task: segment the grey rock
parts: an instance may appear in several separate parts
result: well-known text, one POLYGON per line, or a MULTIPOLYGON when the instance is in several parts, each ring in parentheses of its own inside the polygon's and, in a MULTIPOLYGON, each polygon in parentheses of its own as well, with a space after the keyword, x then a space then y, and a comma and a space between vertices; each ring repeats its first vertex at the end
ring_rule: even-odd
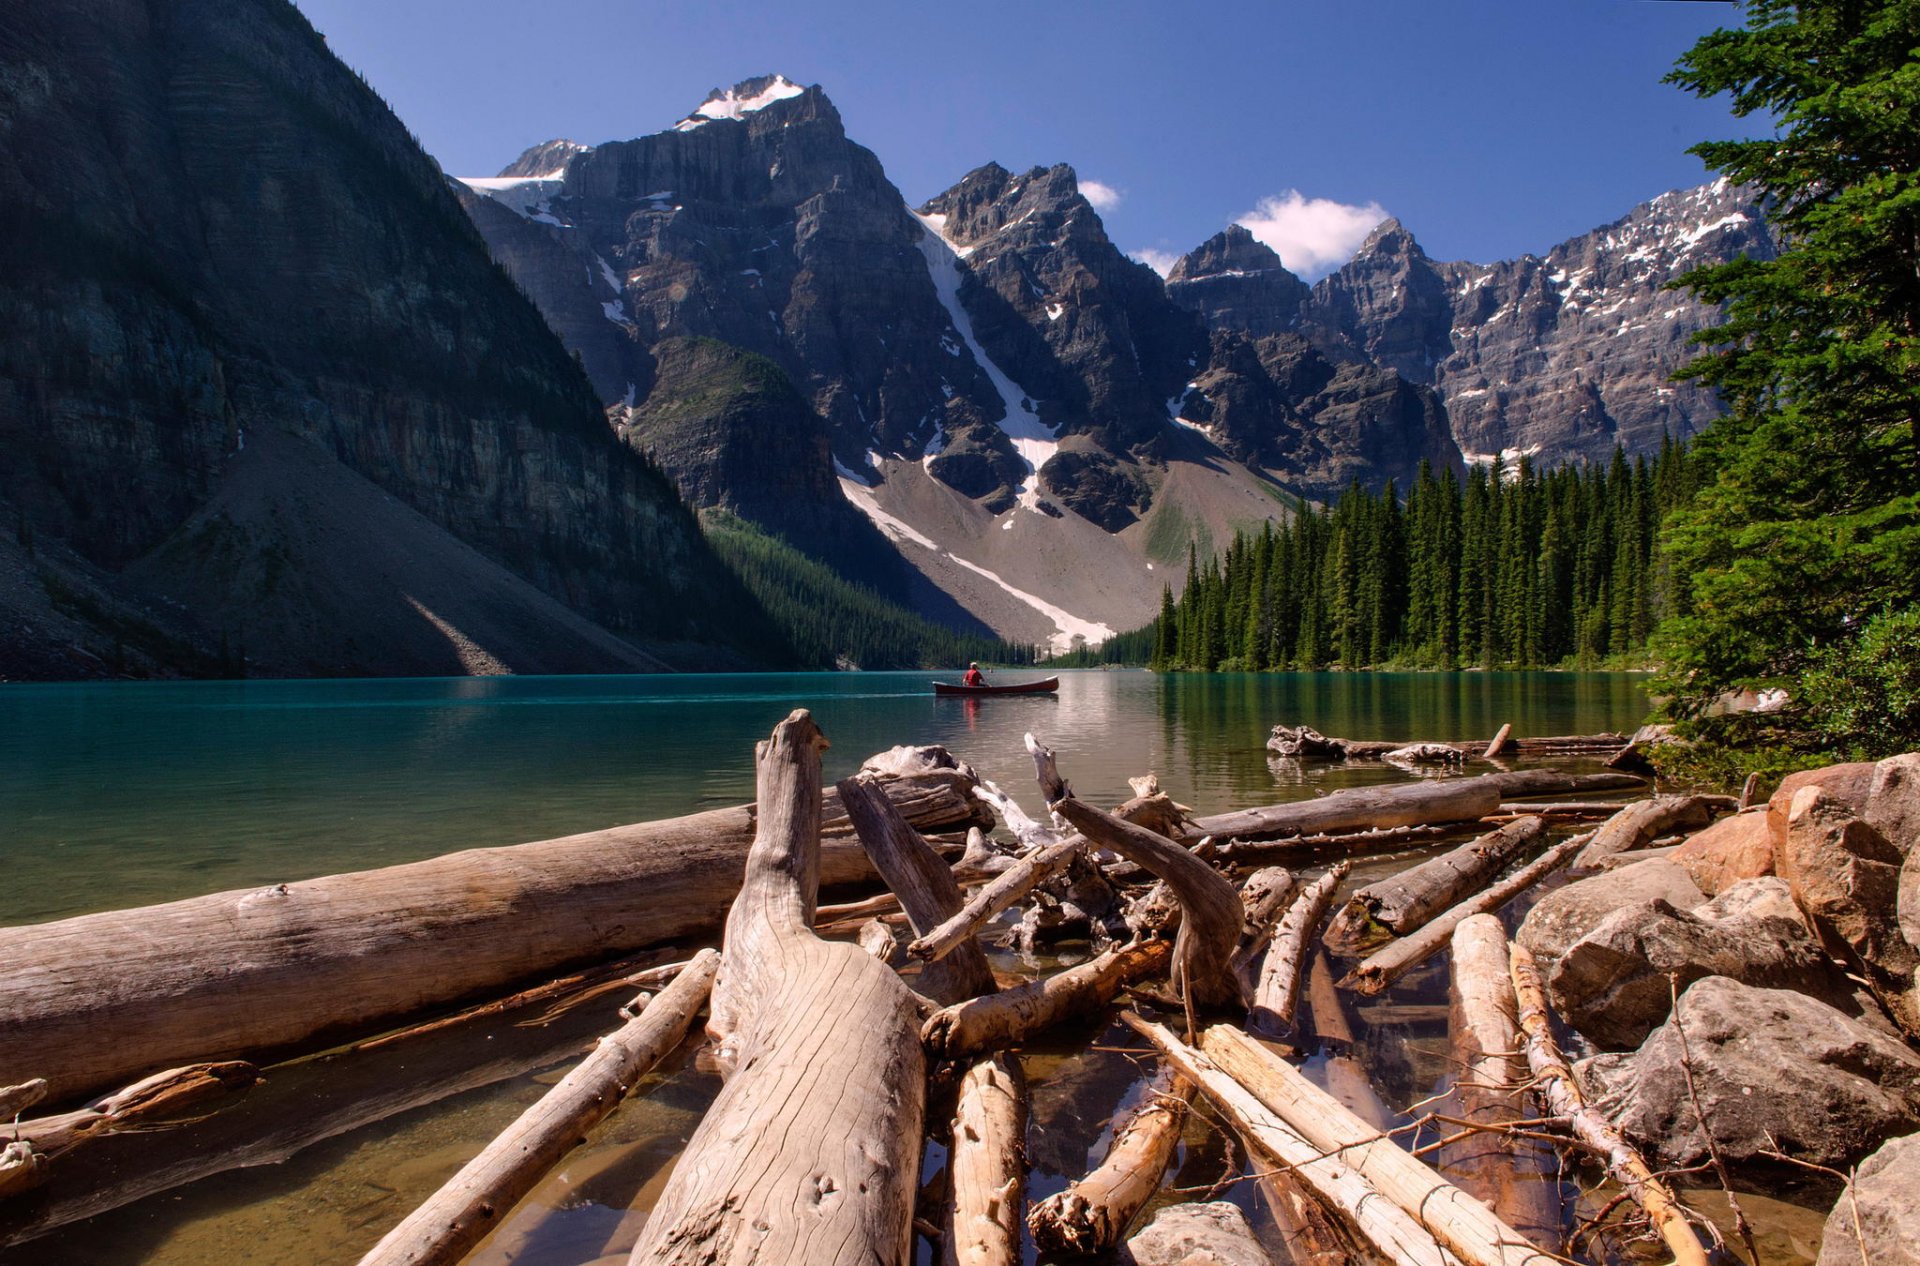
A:
POLYGON ((1826 956, 1794 904, 1787 883, 1776 878, 1744 880, 1695 910, 1681 910, 1659 898, 1621 906, 1565 951, 1547 978, 1556 1013, 1603 1050, 1627 1050, 1639 1046, 1670 1014, 1675 979, 1681 989, 1706 976, 1723 977, 1766 988, 1789 989, 1817 996, 1844 1010, 1852 1007, 1852 987, 1826 956))
POLYGON ((1710 1124, 1716 1146, 1730 1163, 1760 1160, 1773 1149, 1816 1164, 1844 1167, 1868 1153, 1887 1137, 1910 1132, 1920 1125, 1920 1055, 1893 1037, 1858 1022, 1823 1002, 1794 992, 1751 987, 1717 976, 1693 983, 1681 996, 1678 1016, 1654 1031, 1636 1053, 1598 1055, 1579 1064, 1580 1075, 1629 1136, 1659 1158, 1656 1168, 1699 1164, 1708 1154, 1699 1114, 1710 1124), (1700 1112, 1689 1095, 1685 1065, 1690 1064, 1700 1112))
POLYGON ((1920 1266, 1920 1203, 1914 1196, 1920 1189, 1920 1134, 1891 1139, 1862 1162, 1835 1205, 1822 1238, 1816 1266, 1920 1266))
POLYGON ((1545 894, 1530 910, 1515 936, 1536 958, 1543 975, 1549 979, 1566 951, 1623 907, 1659 900, 1678 910, 1691 910, 1707 902, 1684 868, 1664 859, 1650 859, 1569 884, 1545 894))
POLYGON ((1298 325, 1302 307, 1313 293, 1308 285, 1285 267, 1279 255, 1236 223, 1178 260, 1168 274, 1166 289, 1173 302, 1200 315, 1210 331, 1242 333, 1255 339, 1290 332, 1298 325))
POLYGON ((1920 753, 1908 753, 1885 759, 1877 764, 1863 816, 1902 855, 1911 858, 1920 848, 1920 753))
POLYGON ((1258 1242, 1243 1212, 1232 1203, 1217 1201, 1171 1205, 1161 1209, 1146 1228, 1128 1240, 1122 1260, 1136 1266, 1271 1266, 1271 1259, 1258 1242))

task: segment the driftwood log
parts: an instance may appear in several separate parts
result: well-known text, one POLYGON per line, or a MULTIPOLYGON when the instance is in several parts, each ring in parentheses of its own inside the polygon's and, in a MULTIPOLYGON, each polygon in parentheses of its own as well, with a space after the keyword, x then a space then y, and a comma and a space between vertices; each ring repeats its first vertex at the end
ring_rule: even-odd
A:
POLYGON ((1531 1115, 1525 1108, 1529 1075, 1520 1037, 1516 1002, 1509 971, 1505 928, 1494 914, 1477 914, 1459 924, 1451 940, 1452 970, 1448 1026, 1455 1080, 1453 1096, 1459 1118, 1483 1129, 1461 1129, 1439 1152, 1440 1167, 1455 1182, 1536 1243, 1557 1251, 1563 1237, 1558 1183, 1551 1149, 1543 1142, 1502 1131, 1531 1115))
POLYGON ((1257 1156, 1285 1170, 1310 1185, 1319 1198, 1349 1222, 1363 1240, 1394 1263, 1434 1263, 1443 1266, 1459 1266, 1459 1259, 1430 1232, 1396 1203, 1388 1199, 1337 1154, 1332 1154, 1307 1140, 1204 1053, 1185 1044, 1165 1028, 1127 1012, 1123 1019, 1164 1054, 1175 1069, 1193 1081, 1257 1156))
POLYGON ((1077 966, 988 997, 977 998, 938 1010, 924 1025, 921 1033, 930 1051, 941 1058, 956 1059, 976 1053, 1018 1045, 1028 1037, 1067 1018, 1095 1011, 1109 1004, 1125 985, 1167 969, 1172 949, 1166 942, 1152 941, 1113 949, 1077 966))
POLYGON ((713 992, 709 1029, 718 1040, 725 1084, 681 1155, 632 1253, 634 1266, 782 1261, 896 1266, 911 1261, 913 1212, 924 1117, 925 1060, 917 1029, 916 998, 896 974, 853 945, 821 941, 811 929, 820 870, 820 752, 826 743, 808 713, 799 709, 779 725, 758 751, 758 828, 738 894, 727 917, 721 971, 713 992))
POLYGON ((1026 1220, 1037 1246, 1046 1252, 1091 1256, 1111 1250, 1119 1243, 1136 1216, 1154 1194, 1177 1147, 1195 1088, 1183 1078, 1164 1072, 1151 1083, 1148 1099, 1117 1133, 1103 1162, 1086 1176, 1030 1208, 1026 1220))
POLYGON ((1520 738, 1511 737, 1511 725, 1503 725, 1491 742, 1483 744, 1476 740, 1450 741, 1368 741, 1324 736, 1309 727, 1274 726, 1266 747, 1277 755, 1291 759, 1329 761, 1381 760, 1411 748, 1431 749, 1436 756, 1442 749, 1455 754, 1447 760, 1459 761, 1474 757, 1489 760, 1505 756, 1596 755, 1617 753, 1629 739, 1616 733, 1520 738))
POLYGON ((1541 975, 1531 952, 1518 943, 1509 943, 1510 973, 1517 1002, 1519 1023, 1525 1038, 1527 1060, 1536 1088, 1552 1115, 1566 1119, 1575 1136, 1604 1159, 1609 1173, 1646 1214, 1674 1258, 1675 1266, 1707 1266, 1708 1252, 1689 1223, 1671 1188, 1654 1173, 1644 1158, 1606 1117, 1590 1104, 1554 1038, 1541 975))
POLYGON ((1327 929, 1326 942, 1337 954, 1356 955, 1390 937, 1408 935, 1492 880, 1506 865, 1546 837, 1547 827, 1544 819, 1529 815, 1448 852, 1358 890, 1338 912, 1327 929))
POLYGON ((1028 1110, 1025 1080, 1016 1058, 995 1053, 971 1065, 961 1079, 950 1139, 948 1163, 953 1193, 941 1249, 943 1266, 1015 1266, 1020 1260, 1020 1226, 1025 1184, 1025 1136, 1028 1110))
POLYGON ((707 998, 720 962, 718 953, 703 950, 635 1018, 606 1038, 577 1066, 360 1259, 360 1266, 457 1266, 596 1124, 605 1118, 656 1063, 680 1043, 707 998))
MULTIPOLYGON (((371 1030, 381 1022, 648 945, 712 932, 736 894, 756 815, 750 805, 522 845, 465 851, 415 863, 0 930, 0 1084, 45 1077, 55 1102, 119 1085, 159 1068, 291 1048, 324 1036, 371 1030)), ((887 794, 916 827, 963 824, 985 809, 963 791, 968 777, 955 769, 932 769, 910 778, 887 780, 887 794)), ((824 811, 840 837, 821 851, 822 883, 871 882, 875 873, 849 832, 835 797, 824 811)))
POLYGON ((1249 1026, 1257 1032, 1277 1039, 1293 1030, 1302 979, 1313 936, 1331 904, 1338 887, 1350 870, 1349 864, 1341 861, 1300 892, 1287 910, 1267 952, 1248 1015, 1249 1026))
POLYGON ((1431 956, 1448 945, 1455 929, 1470 916, 1496 911, 1554 871, 1567 865, 1589 843, 1590 835, 1577 835, 1556 845, 1525 866, 1459 904, 1409 936, 1393 942, 1362 961, 1339 984, 1367 995, 1376 995, 1431 956))
POLYGON ((1018 902, 1035 888, 1069 867, 1085 841, 1078 835, 1037 846, 969 898, 959 911, 910 943, 908 953, 928 962, 937 961, 972 939, 981 928, 1018 902))
POLYGON ((1254 864, 1279 860, 1301 860, 1322 851, 1338 851, 1357 857, 1396 851, 1472 832, 1479 819, 1468 821, 1428 825, 1414 825, 1349 832, 1319 833, 1264 840, 1235 839, 1216 844, 1216 855, 1223 864, 1254 864))
POLYGON ((1574 869, 1580 871, 1598 869, 1606 858, 1623 852, 1642 848, 1661 836, 1704 827, 1712 821, 1712 801, 1702 796, 1663 796, 1635 802, 1622 808, 1595 830, 1588 846, 1574 862, 1574 869))
POLYGON ((1203 1033, 1199 1049, 1212 1061, 1314 1146, 1343 1160, 1470 1266, 1552 1266, 1555 1262, 1478 1200, 1458 1188, 1345 1107, 1293 1067, 1238 1029, 1218 1024, 1203 1033))
POLYGON ((178 1119, 199 1111, 211 1100, 252 1087, 259 1079, 259 1069, 241 1060, 190 1065, 154 1074, 72 1112, 21 1121, 0 1131, 6 1139, 26 1141, 51 1158, 85 1142, 118 1133, 152 1129, 170 1119, 178 1119))
POLYGON ((1459 778, 1446 778, 1342 790, 1315 799, 1195 818, 1191 830, 1222 839, 1258 839, 1476 820, 1496 812, 1505 800, 1544 796, 1570 796, 1645 787, 1645 780, 1626 774, 1566 774, 1553 770, 1527 770, 1459 778))
POLYGON ((1029 734, 1025 736, 1048 807, 1097 846, 1116 853, 1165 881, 1180 901, 1182 915, 1174 950, 1173 983, 1178 996, 1201 1008, 1244 1005, 1240 982, 1232 964, 1245 915, 1236 887, 1207 862, 1165 836, 1080 801, 1056 770, 1053 753, 1029 734))

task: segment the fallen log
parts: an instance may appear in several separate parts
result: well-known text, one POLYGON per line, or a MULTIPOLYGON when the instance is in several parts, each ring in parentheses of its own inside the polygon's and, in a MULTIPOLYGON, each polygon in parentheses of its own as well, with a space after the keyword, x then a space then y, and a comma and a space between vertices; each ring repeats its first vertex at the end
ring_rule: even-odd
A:
POLYGON ((721 956, 704 949, 635 1018, 607 1037, 579 1064, 428 1199, 391 1230, 360 1261, 360 1266, 457 1266, 594 1126, 606 1117, 657 1062, 680 1043, 709 994, 721 956))
POLYGON ((1408 935, 1486 884, 1506 866, 1545 837, 1548 827, 1541 817, 1529 815, 1437 857, 1356 891, 1335 915, 1325 935, 1326 944, 1338 954, 1353 956, 1392 937, 1408 935))
POLYGON ((1492 913, 1554 871, 1568 864, 1589 841, 1590 835, 1577 835, 1556 845, 1528 864, 1449 910, 1411 935, 1393 942, 1362 961, 1339 984, 1367 995, 1376 995, 1449 943, 1456 927, 1474 914, 1492 913))
POLYGON ((1451 940, 1452 968, 1448 1029, 1456 1078, 1452 1092, 1460 1118, 1484 1129, 1463 1130, 1439 1150, 1439 1167, 1455 1182, 1536 1243, 1557 1251, 1563 1238, 1557 1178, 1552 1170, 1553 1152, 1543 1142, 1502 1131, 1531 1115, 1521 1109, 1530 1079, 1520 1037, 1516 1001, 1508 969, 1506 932, 1494 914, 1478 914, 1461 922, 1451 940))
POLYGON ((1164 1027, 1125 1012, 1124 1021, 1154 1044, 1177 1070, 1194 1082, 1240 1135, 1251 1151, 1282 1166, 1310 1185, 1318 1196, 1350 1223, 1360 1236, 1393 1263, 1460 1265, 1460 1259, 1395 1202, 1388 1199, 1347 1162, 1308 1141, 1204 1053, 1185 1044, 1164 1027))
POLYGON ((1426 740, 1376 741, 1327 737, 1308 727, 1274 726, 1266 749, 1289 759, 1332 761, 1382 760, 1396 752, 1412 748, 1427 749, 1438 757, 1443 749, 1455 755, 1441 758, 1454 762, 1473 757, 1489 760, 1504 756, 1536 756, 1593 754, 1613 754, 1629 741, 1625 736, 1613 733, 1513 738, 1510 724, 1503 725, 1492 741, 1483 745, 1477 740, 1441 741, 1426 740))
POLYGON ((1708 1253, 1683 1213, 1673 1192, 1651 1169, 1643 1157, 1602 1113, 1590 1105, 1552 1034, 1542 979, 1531 952, 1517 942, 1508 944, 1511 977, 1532 1081, 1553 1116, 1566 1119, 1575 1136, 1604 1159, 1608 1171, 1645 1213, 1673 1256, 1676 1266, 1707 1266, 1708 1253))
POLYGON ((0 1121, 13 1119, 25 1110, 45 1098, 48 1090, 48 1082, 41 1077, 15 1085, 0 1087, 0 1121))
MULTIPOLYGON (((165 1066, 286 1050, 506 987, 529 977, 713 930, 736 893, 755 818, 750 805, 509 847, 471 850, 415 863, 0 930, 0 1083, 45 1076, 54 1102, 113 1087, 165 1066)), ((888 795, 916 827, 959 823, 982 811, 951 769, 887 782, 888 795)), ((822 851, 822 882, 870 882, 875 874, 858 844, 845 837, 822 851)), ((843 834, 850 829, 833 798, 826 811, 843 834)))
POLYGON ((630 1260, 637 1266, 758 1262, 908 1263, 924 1112, 925 1060, 917 1029, 915 996, 894 973, 853 945, 822 941, 810 930, 820 870, 820 753, 826 742, 806 711, 795 710, 758 749, 758 828, 738 894, 727 916, 721 970, 712 995, 709 1029, 717 1039, 725 1084, 689 1141, 656 1202, 630 1260))
POLYGON ((1300 885, 1296 876, 1286 868, 1273 866, 1260 869, 1247 877, 1240 889, 1244 918, 1242 933, 1232 959, 1232 968, 1241 983, 1244 996, 1253 997, 1257 990, 1257 978, 1253 969, 1278 928, 1281 916, 1285 913, 1300 885))
POLYGON ((943 1059, 956 1059, 980 1052, 1018 1045, 1033 1034, 1074 1015, 1084 1014, 1107 1006, 1124 986, 1165 969, 1171 958, 1171 946, 1157 941, 1126 946, 1100 955, 1087 962, 1015 988, 943 1008, 927 1020, 920 1033, 930 1052, 943 1059))
POLYGON ((1192 852, 1157 832, 1121 819, 1080 801, 1056 770, 1053 753, 1029 734, 1025 740, 1049 808, 1095 844, 1139 865, 1167 883, 1181 903, 1182 916, 1175 943, 1172 980, 1177 996, 1198 1007, 1244 1005, 1240 982, 1232 966, 1244 916, 1239 896, 1231 882, 1192 852))
POLYGON ((942 1266, 1013 1266, 1020 1261, 1020 1219, 1024 1200, 1027 1099, 1024 1077, 1017 1060, 997 1053, 974 1063, 962 1077, 951 1133, 948 1162, 952 1188, 949 1217, 942 1241, 942 1266))
POLYGON ((1037 847, 969 898, 958 912, 910 943, 908 953, 925 961, 936 961, 972 939, 979 930, 1040 885, 1067 868, 1085 841, 1078 835, 1037 847))
POLYGON ((98 1100, 81 1109, 57 1115, 20 1121, 6 1130, 7 1138, 28 1142, 51 1159, 83 1142, 123 1131, 146 1130, 226 1094, 251 1087, 260 1079, 256 1066, 240 1061, 196 1064, 157 1073, 98 1100))
POLYGON ((1311 1144, 1325 1152, 1337 1155, 1469 1266, 1552 1266, 1554 1261, 1475 1198, 1456 1187, 1367 1122, 1360 1119, 1297 1070, 1243 1032, 1230 1026, 1216 1025, 1202 1033, 1200 1051, 1311 1144))
POLYGON ((23 1140, 15 1140, 0 1146, 0 1201, 36 1188, 47 1180, 48 1159, 30 1143, 23 1140))
POLYGON ((1704 827, 1712 821, 1711 802, 1700 796, 1661 796, 1632 803, 1622 808, 1596 829, 1588 846, 1573 864, 1576 871, 1595 870, 1609 856, 1646 846, 1661 835, 1704 827))
POLYGON ((1118 1131, 1101 1165, 1060 1192, 1032 1206, 1026 1217, 1036 1245, 1046 1252, 1091 1256, 1116 1248, 1136 1216, 1156 1191, 1178 1144, 1195 1088, 1183 1077, 1163 1073, 1151 1085, 1147 1102, 1118 1131))
POLYGON ((1292 1030, 1299 998, 1303 970, 1314 933, 1325 916, 1338 887, 1350 870, 1349 864, 1341 861, 1300 892, 1285 914, 1269 948, 1248 1015, 1248 1026, 1267 1036, 1279 1038, 1292 1030))
POLYGON ((1314 799, 1196 818, 1192 825, 1195 831, 1220 838, 1258 839, 1475 820, 1498 811, 1503 801, 1545 796, 1565 796, 1644 787, 1644 779, 1622 774, 1567 774, 1554 770, 1527 770, 1459 778, 1446 778, 1342 790, 1314 799))
POLYGON ((1256 864, 1278 860, 1299 860, 1322 851, 1344 851, 1355 857, 1392 852, 1470 832, 1480 819, 1455 823, 1393 827, 1343 833, 1320 833, 1264 840, 1235 839, 1216 845, 1216 855, 1222 864, 1235 865, 1256 864))
POLYGON ((1503 723, 1482 753, 1482 758, 1486 760, 1492 760, 1504 754, 1507 750, 1511 735, 1512 727, 1510 723, 1503 723))
POLYGON ((896 970, 906 965, 909 960, 901 935, 893 926, 878 918, 872 918, 861 925, 855 937, 855 943, 879 961, 896 970))

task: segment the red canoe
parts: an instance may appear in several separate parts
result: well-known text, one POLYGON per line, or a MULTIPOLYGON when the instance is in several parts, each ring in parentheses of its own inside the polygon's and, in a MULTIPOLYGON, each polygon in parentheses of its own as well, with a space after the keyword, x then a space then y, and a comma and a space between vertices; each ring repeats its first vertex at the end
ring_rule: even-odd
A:
POLYGON ((1052 694, 1058 691, 1058 677, 1044 679, 1020 684, 1002 685, 969 686, 962 684, 934 682, 935 695, 958 696, 979 696, 1033 694, 1052 694))

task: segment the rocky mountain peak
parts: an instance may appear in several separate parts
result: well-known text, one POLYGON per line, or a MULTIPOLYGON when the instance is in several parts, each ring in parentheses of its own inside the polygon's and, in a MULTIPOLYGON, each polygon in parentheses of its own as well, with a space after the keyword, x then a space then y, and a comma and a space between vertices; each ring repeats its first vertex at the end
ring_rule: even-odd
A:
POLYGON ((1354 257, 1354 263, 1375 259, 1400 259, 1425 261, 1428 257, 1411 232, 1395 217, 1390 217, 1379 224, 1366 238, 1354 257))
POLYGON ((737 121, 782 102, 811 95, 828 108, 832 108, 818 88, 808 88, 778 74, 769 74, 744 80, 729 89, 715 88, 694 111, 675 125, 675 130, 684 132, 694 130, 716 121, 727 120, 737 121))
POLYGON ((1103 242, 1107 239, 1097 213, 1080 192, 1075 169, 1066 164, 1033 168, 1018 176, 994 162, 973 170, 957 184, 921 207, 921 215, 943 217, 940 232, 962 250, 1010 229, 1024 228, 1023 237, 1052 241, 1069 231, 1103 242))
POLYGON ((568 162, 577 154, 588 152, 592 147, 569 139, 557 138, 528 148, 498 173, 500 179, 557 179, 563 176, 568 162))
POLYGON ((1234 223, 1176 261, 1168 275, 1168 282, 1175 283, 1193 281, 1224 274, 1244 275, 1285 268, 1281 258, 1273 249, 1257 239, 1245 226, 1234 223))

